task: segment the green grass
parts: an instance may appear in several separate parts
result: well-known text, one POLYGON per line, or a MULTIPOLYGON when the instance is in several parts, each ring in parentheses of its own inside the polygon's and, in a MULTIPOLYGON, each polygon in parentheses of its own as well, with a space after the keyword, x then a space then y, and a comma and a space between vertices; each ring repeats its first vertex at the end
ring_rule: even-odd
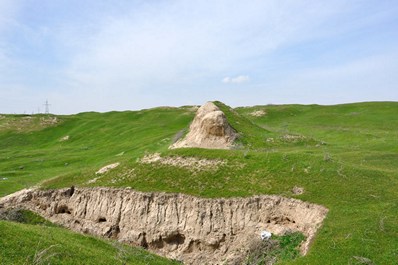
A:
POLYGON ((288 233, 281 236, 277 236, 273 235, 271 239, 262 241, 253 241, 249 253, 245 259, 242 263, 246 265, 265 264, 270 264, 277 262, 290 261, 295 259, 300 256, 299 251, 299 247, 301 243, 305 240, 305 236, 298 232, 293 233, 288 233))
POLYGON ((28 210, 20 209, 0 209, 0 220, 10 221, 22 223, 27 224, 38 225, 55 226, 54 224, 48 221, 39 215, 35 213, 28 210))
POLYGON ((186 127, 195 114, 187 108, 183 109, 158 108, 134 112, 86 113, 70 116, 57 117, 60 122, 55 126, 47 127, 33 131, 22 132, 14 129, 15 116, 6 116, 0 121, 10 120, 9 129, 0 129, 0 196, 34 185, 43 180, 59 176, 78 176, 97 169, 109 163, 117 161, 122 162, 141 156, 145 152, 159 151, 166 150, 173 137, 177 132, 186 127), (69 141, 59 141, 64 136, 70 136, 69 141))
POLYGON ((105 265, 112 264, 129 264, 133 265, 160 264, 179 264, 149 253, 140 248, 131 247, 115 242, 96 238, 75 233, 63 228, 40 225, 23 224, 11 222, 0 221, 0 264, 21 264, 25 265, 36 264, 94 264, 92 265, 101 264, 105 265))
MULTIPOLYGON (((143 191, 181 192, 206 197, 220 197, 249 196, 255 194, 278 194, 324 205, 330 209, 329 213, 307 256, 288 261, 282 261, 282 264, 335 264, 357 264, 356 256, 370 259, 376 264, 394 264, 398 259, 398 175, 398 102, 378 102, 347 104, 334 106, 302 105, 260 106, 232 109, 219 102, 215 102, 225 113, 232 126, 241 134, 238 147, 233 150, 182 149, 168 150, 174 136, 180 131, 187 128, 194 115, 188 108, 160 108, 135 112, 89 113, 58 117, 59 124, 30 129, 25 132, 18 130, 16 124, 0 130, 0 197, 45 180, 43 188, 56 188, 72 186, 96 186, 129 187, 143 191), (142 164, 136 161, 147 153, 161 152, 162 156, 193 156, 201 158, 226 160, 226 164, 215 169, 193 172, 187 169, 157 164, 142 164), (114 162, 121 162, 119 167, 103 175, 92 185, 87 181, 97 177, 94 173, 101 167, 114 162), (294 195, 291 190, 295 186, 303 187, 305 191, 303 195, 294 195), (261 117, 254 117, 249 114, 256 110, 265 110, 267 114, 261 117), (59 139, 67 135, 71 136, 68 141, 60 142, 59 139)), ((6 115, 0 121, 16 118, 6 115)))

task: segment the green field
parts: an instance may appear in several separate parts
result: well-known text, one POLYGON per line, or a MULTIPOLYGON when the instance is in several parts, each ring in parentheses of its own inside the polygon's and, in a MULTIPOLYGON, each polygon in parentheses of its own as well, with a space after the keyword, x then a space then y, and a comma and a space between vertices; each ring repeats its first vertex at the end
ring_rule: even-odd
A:
MULTIPOLYGON (((171 108, 160 108, 138 111, 99 113, 84 113, 67 116, 46 116, 0 115, 0 197, 40 183, 43 188, 56 188, 74 186, 96 186, 129 187, 142 191, 156 191, 179 192, 205 197, 221 197, 248 196, 256 194, 278 194, 324 205, 329 209, 329 213, 307 256, 281 262, 281 264, 398 264, 398 102, 372 102, 329 106, 309 105, 273 105, 249 107, 232 109, 217 101, 231 124, 241 135, 234 150, 179 149, 168 151, 168 146, 187 129, 195 113, 191 107, 171 108), (166 165, 138 163, 139 158, 155 152, 160 152, 162 156, 191 156, 223 160, 227 162, 216 169, 198 171, 166 165), (117 162, 122 163, 119 167, 105 174, 94 183, 88 184, 100 167, 117 162), (304 188, 305 192, 301 195, 294 195, 291 189, 296 186, 304 188), (265 111, 266 115, 255 117, 250 114, 259 110, 265 111), (69 140, 61 141, 64 136, 69 136, 69 140)), ((80 235, 59 228, 0 221, 1 258, 9 263, 15 257, 21 265, 34 256, 38 249, 45 249, 51 246, 61 264, 89 264, 83 261, 88 260, 94 264, 112 264, 111 260, 102 260, 103 253, 113 261, 123 247, 114 243, 80 235), (70 240, 60 240, 67 235, 70 240), (82 252, 76 250, 83 245, 82 252)), ((140 264, 137 260, 146 260, 141 264, 160 264, 166 261, 134 248, 128 248, 127 264, 140 264)))
POLYGON ((53 226, 32 224, 23 224, 14 222, 0 221, 0 264, 22 264, 26 265, 37 264, 90 264, 94 265, 99 264, 135 264, 140 265, 153 264, 166 265, 179 264, 149 253, 143 249, 130 247, 114 241, 104 240, 75 233, 63 228, 53 226))

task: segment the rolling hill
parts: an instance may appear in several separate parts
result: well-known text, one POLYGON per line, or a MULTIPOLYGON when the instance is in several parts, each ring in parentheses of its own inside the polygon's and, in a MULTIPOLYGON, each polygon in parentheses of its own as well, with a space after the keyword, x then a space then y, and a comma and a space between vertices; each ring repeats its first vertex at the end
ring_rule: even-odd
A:
MULTIPOLYGON (((170 145, 185 134, 195 114, 196 107, 188 106, 177 108, 163 107, 138 111, 99 113, 92 112, 66 116, 44 115, 0 115, 0 196, 4 196, 25 188, 38 185, 43 189, 72 187, 130 187, 135 190, 149 192, 175 192, 209 198, 219 198, 244 197, 263 194, 276 194, 322 205, 328 208, 329 212, 307 255, 294 259, 282 259, 279 264, 396 264, 398 260, 398 174, 398 102, 368 102, 329 106, 309 105, 273 105, 231 108, 220 102, 214 102, 224 112, 230 124, 241 135, 232 150, 215 150, 194 148, 168 149, 170 145), (142 157, 159 153, 160 158, 192 158, 225 161, 218 166, 205 170, 164 163, 142 163, 142 157), (95 174, 99 169, 113 163, 121 163, 118 167, 102 175, 95 174), (294 192, 298 187, 302 192, 294 192)), ((94 264, 107 264, 120 261, 120 255, 125 255, 124 263, 133 264, 146 260, 141 264, 167 264, 172 262, 149 254, 143 250, 118 245, 114 242, 72 233, 63 228, 0 221, 1 263, 29 264, 39 252, 51 247, 51 264, 84 264, 88 260, 94 264), (103 261, 99 253, 105 253, 109 259, 103 261)))

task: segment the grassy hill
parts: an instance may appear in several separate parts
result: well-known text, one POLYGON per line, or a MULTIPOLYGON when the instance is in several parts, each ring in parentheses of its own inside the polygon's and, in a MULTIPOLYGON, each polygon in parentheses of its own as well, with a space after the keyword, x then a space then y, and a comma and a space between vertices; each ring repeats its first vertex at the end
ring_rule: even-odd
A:
POLYGON ((104 265, 111 264, 131 264, 144 265, 148 264, 171 265, 179 263, 168 260, 149 253, 143 249, 130 247, 114 241, 104 240, 75 233, 47 222, 40 217, 29 212, 25 212, 17 219, 19 222, 0 221, 0 264, 21 264, 26 265, 37 264, 90 264, 95 265, 100 264, 104 265))
MULTIPOLYGON (((187 129, 195 111, 191 107, 171 108, 158 108, 133 112, 85 113, 69 116, 30 116, 0 115, 0 196, 40 183, 43 188, 55 188, 72 186, 96 186, 131 187, 137 190, 179 192, 207 197, 249 196, 255 194, 278 194, 324 205, 331 210, 308 255, 294 260, 281 262, 285 264, 363 264, 369 260, 376 264, 394 264, 398 259, 398 174, 398 103, 390 102, 357 103, 331 106, 305 105, 257 106, 233 109, 219 102, 215 102, 225 113, 230 123, 241 135, 235 150, 176 149, 168 151, 168 146, 187 129), (226 162, 215 169, 194 171, 188 168, 156 164, 141 164, 138 159, 155 152, 160 152, 163 157, 177 156, 221 159, 226 162), (89 181, 97 178, 95 173, 99 168, 119 161, 120 166, 100 177, 93 183, 89 181), (292 192, 294 186, 305 188, 303 195, 297 195, 292 192), (264 114, 257 116, 253 115, 256 111, 264 114)), ((29 225, 0 222, 2 237, 22 240, 22 230, 32 229, 28 234, 34 236, 43 232, 39 228, 29 225)), ((74 235, 77 241, 63 245, 62 249, 71 251, 82 240, 88 240, 80 235, 74 235)), ((0 255, 7 257, 16 253, 11 245, 7 246, 0 255)), ((106 241, 96 241, 97 245, 110 246, 106 241)), ((32 255, 33 248, 21 255, 27 256, 32 255)), ((59 230, 59 236, 66 232, 59 230)))

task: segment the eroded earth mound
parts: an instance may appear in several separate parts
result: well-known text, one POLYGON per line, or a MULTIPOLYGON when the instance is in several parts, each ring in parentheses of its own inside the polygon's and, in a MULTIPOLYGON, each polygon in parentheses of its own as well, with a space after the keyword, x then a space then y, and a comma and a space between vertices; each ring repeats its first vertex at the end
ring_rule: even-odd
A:
POLYGON ((212 102, 208 102, 198 109, 195 117, 189 128, 189 133, 184 138, 177 141, 177 142, 170 146, 171 149, 175 148, 192 147, 215 149, 227 149, 231 147, 237 136, 237 134, 228 122, 224 113, 212 102))

